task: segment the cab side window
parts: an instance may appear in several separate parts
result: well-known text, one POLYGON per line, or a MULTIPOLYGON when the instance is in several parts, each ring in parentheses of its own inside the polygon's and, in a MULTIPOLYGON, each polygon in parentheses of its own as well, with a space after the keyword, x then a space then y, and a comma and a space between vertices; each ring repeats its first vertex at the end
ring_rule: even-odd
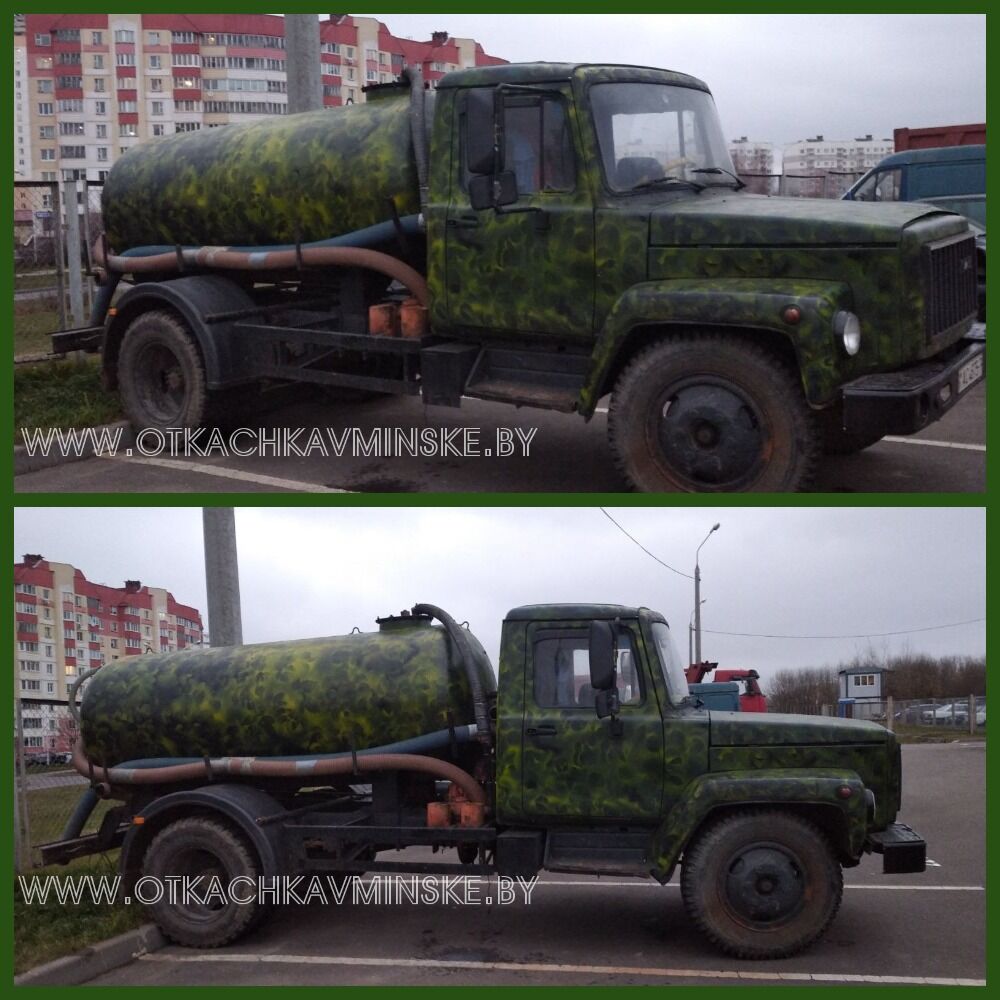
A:
MULTIPOLYGON (((590 684, 588 634, 582 631, 542 634, 533 642, 533 674, 534 698, 537 705, 544 708, 585 708, 593 711, 596 693, 590 684)), ((620 702, 623 706, 638 704, 643 700, 639 669, 630 633, 621 633, 618 643, 617 685, 620 702)))
MULTIPOLYGON (((504 102, 502 168, 515 174, 519 197, 544 192, 571 192, 575 187, 575 163, 570 124, 563 101, 559 97, 507 96, 504 102)), ((467 192, 470 175, 467 166, 465 151, 467 147, 466 132, 469 123, 462 104, 460 112, 459 142, 461 163, 461 189, 467 192)))
POLYGON ((505 101, 503 130, 504 140, 504 168, 515 174, 519 196, 543 191, 571 191, 574 186, 574 159, 568 118, 561 100, 553 98, 527 100, 519 97, 505 101))

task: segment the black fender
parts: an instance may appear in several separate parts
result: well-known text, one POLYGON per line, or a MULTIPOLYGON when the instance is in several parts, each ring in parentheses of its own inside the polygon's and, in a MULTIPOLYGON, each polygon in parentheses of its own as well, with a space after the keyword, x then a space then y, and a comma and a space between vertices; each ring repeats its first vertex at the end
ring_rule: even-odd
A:
POLYGON ((142 282, 131 287, 116 303, 106 322, 102 344, 102 354, 105 382, 109 388, 116 388, 120 346, 126 330, 132 321, 145 312, 168 309, 180 316, 193 335, 203 360, 208 388, 219 389, 246 381, 252 374, 251 360, 245 349, 231 333, 235 319, 219 320, 213 318, 253 309, 255 304, 249 292, 236 281, 223 275, 191 275, 168 280, 142 282))
POLYGON ((121 848, 120 870, 130 888, 141 872, 143 858, 149 845, 158 832, 173 821, 193 816, 220 818, 243 835, 259 856, 261 876, 271 877, 282 873, 284 868, 279 823, 258 823, 261 818, 283 813, 284 809, 272 796, 252 786, 236 784, 212 784, 193 789, 172 792, 156 799, 135 816, 121 848))

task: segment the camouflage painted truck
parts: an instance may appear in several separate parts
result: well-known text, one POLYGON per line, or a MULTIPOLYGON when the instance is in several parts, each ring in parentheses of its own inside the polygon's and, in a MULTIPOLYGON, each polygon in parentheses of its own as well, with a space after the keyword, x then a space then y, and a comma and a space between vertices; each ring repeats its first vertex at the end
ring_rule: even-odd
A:
POLYGON ((102 343, 105 374, 136 428, 192 427, 235 418, 246 391, 264 383, 311 383, 350 393, 420 394, 426 404, 458 407, 464 396, 592 416, 609 394, 608 431, 615 459, 628 485, 644 491, 794 490, 808 483, 823 451, 858 451, 888 434, 912 434, 937 419, 984 377, 985 329, 977 326, 976 247, 966 220, 928 204, 869 204, 750 195, 736 176, 707 85, 681 73, 629 66, 526 64, 457 70, 428 91, 413 70, 395 84, 369 89, 366 104, 186 133, 141 144, 115 163, 102 193, 106 238, 95 250, 96 270, 104 282, 89 328, 56 344, 102 343), (119 277, 134 283, 109 309, 119 277))
POLYGON ((893 734, 875 723, 818 717, 707 711, 691 695, 665 618, 647 609, 600 605, 527 606, 511 610, 502 626, 498 682, 480 642, 439 607, 417 604, 411 611, 378 620, 377 633, 132 657, 96 670, 84 687, 74 765, 91 782, 60 841, 42 848, 45 862, 62 861, 118 845, 125 886, 136 887, 141 876, 204 878, 193 897, 153 901, 150 913, 170 939, 194 947, 223 946, 259 924, 269 900, 255 897, 257 880, 289 875, 333 880, 364 874, 534 877, 540 871, 651 878, 666 884, 680 864, 682 898, 691 922, 711 943, 736 956, 764 959, 792 955, 820 937, 836 915, 842 893, 842 869, 857 865, 867 852, 881 852, 886 873, 923 872, 926 846, 916 833, 895 821, 901 798, 901 751, 893 734), (110 805, 96 833, 83 832, 99 797, 110 805), (203 906, 213 875, 224 895, 203 906), (397 853, 415 846, 433 847, 437 861, 423 852, 397 853))

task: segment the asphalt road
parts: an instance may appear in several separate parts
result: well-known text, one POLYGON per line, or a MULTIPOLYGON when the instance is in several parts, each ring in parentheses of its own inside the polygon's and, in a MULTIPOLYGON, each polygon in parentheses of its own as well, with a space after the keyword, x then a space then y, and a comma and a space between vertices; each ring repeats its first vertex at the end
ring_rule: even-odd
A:
POLYGON ((931 864, 923 875, 883 876, 880 858, 867 857, 862 865, 845 873, 846 888, 841 910, 825 937, 804 954, 781 962, 743 962, 720 955, 691 928, 683 909, 676 879, 665 888, 650 882, 544 874, 527 905, 462 907, 453 905, 345 906, 284 908, 239 944, 209 952, 168 947, 92 981, 92 985, 525 985, 748 983, 852 984, 873 979, 886 985, 939 980, 985 983, 985 744, 904 746, 904 801, 900 818, 926 837, 931 864))
MULTIPOLYGON (((176 459, 171 456, 95 458, 16 476, 16 492, 322 492, 342 490, 364 492, 618 492, 625 488, 615 471, 606 437, 606 412, 598 412, 589 424, 577 416, 466 399, 461 410, 424 406, 419 399, 382 397, 359 404, 335 403, 309 398, 254 417, 249 426, 265 428, 273 442, 281 428, 332 428, 338 433, 356 426, 364 439, 380 428, 433 431, 439 440, 451 432, 453 445, 475 431, 478 435, 478 457, 459 457, 449 454, 434 457, 337 455, 328 443, 325 456, 316 449, 305 457, 264 455, 248 457, 214 454, 176 459), (516 452, 510 457, 497 457, 495 443, 503 428, 514 432, 516 452), (532 435, 527 449, 515 435, 532 435)), ((985 490, 986 392, 983 382, 943 419, 912 438, 886 440, 859 454, 825 459, 814 489, 821 492, 981 492, 985 490)), ((300 450, 307 451, 308 429, 297 439, 300 450)), ((250 438, 236 442, 244 451, 250 438)))

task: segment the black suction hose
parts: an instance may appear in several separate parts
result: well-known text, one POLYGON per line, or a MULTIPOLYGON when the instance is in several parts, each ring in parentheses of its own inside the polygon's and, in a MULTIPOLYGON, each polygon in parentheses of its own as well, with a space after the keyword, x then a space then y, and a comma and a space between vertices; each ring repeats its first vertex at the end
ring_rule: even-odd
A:
POLYGON ((473 699, 475 717, 477 729, 477 739, 482 742, 491 750, 493 745, 493 734, 482 684, 475 663, 475 656, 462 627, 444 610, 436 606, 428 604, 416 604, 412 609, 412 614, 429 616, 440 621, 455 644, 463 660, 473 699))

